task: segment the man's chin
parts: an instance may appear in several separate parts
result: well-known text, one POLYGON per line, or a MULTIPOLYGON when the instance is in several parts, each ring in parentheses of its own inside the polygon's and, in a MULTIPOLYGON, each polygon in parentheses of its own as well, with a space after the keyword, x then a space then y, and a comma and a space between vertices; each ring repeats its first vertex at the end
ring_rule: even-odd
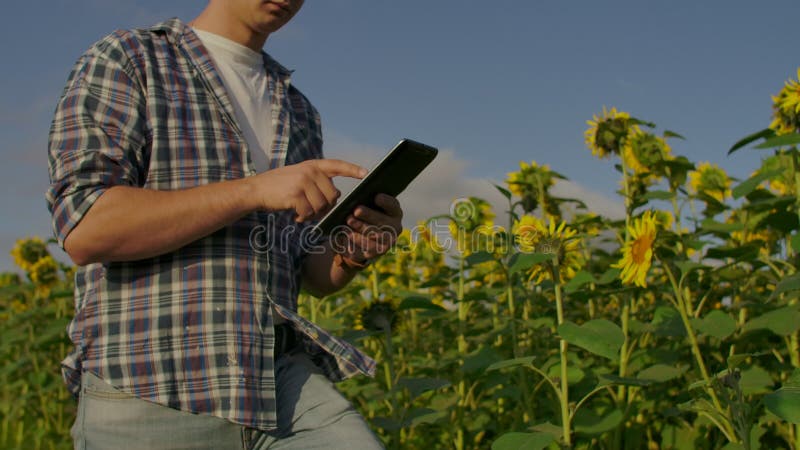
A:
POLYGON ((287 19, 280 17, 269 16, 271 17, 259 17, 255 18, 251 26, 253 30, 260 34, 270 34, 278 30, 284 26, 288 21, 287 19))

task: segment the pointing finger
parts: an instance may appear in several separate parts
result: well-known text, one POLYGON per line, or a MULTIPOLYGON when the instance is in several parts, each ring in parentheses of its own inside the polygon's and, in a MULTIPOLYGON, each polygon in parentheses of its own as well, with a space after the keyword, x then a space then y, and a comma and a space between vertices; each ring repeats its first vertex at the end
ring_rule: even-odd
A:
POLYGON ((355 164, 346 161, 335 159, 320 159, 314 161, 318 169, 319 169, 329 177, 340 176, 344 176, 358 179, 362 178, 368 173, 367 169, 355 164))

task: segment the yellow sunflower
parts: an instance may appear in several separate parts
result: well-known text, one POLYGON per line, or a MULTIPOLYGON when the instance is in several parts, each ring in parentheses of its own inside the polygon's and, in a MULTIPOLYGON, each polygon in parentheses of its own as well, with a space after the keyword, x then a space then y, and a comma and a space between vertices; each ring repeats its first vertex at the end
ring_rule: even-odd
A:
POLYGON ((19 285, 21 282, 19 275, 15 273, 11 272, 4 272, 0 274, 0 288, 19 285))
POLYGON ((58 263, 49 255, 39 259, 39 260, 31 266, 29 273, 31 280, 35 284, 37 292, 43 296, 49 295, 51 289, 58 281, 58 263))
POLYGON ((647 287, 646 277, 652 263, 653 247, 659 226, 659 220, 652 211, 647 211, 641 216, 633 220, 628 229, 630 240, 624 246, 622 250, 623 256, 620 261, 612 266, 621 269, 620 278, 625 285, 633 283, 641 287, 647 287))
MULTIPOLYGON (((581 244, 576 231, 568 226, 563 221, 559 223, 556 219, 550 217, 547 225, 543 220, 533 216, 527 215, 514 223, 512 230, 517 248, 524 253, 539 253, 555 255, 558 261, 559 273, 559 280, 564 283, 572 279, 581 268, 583 264, 583 259, 579 250, 581 244)), ((553 280, 552 263, 538 264, 531 268, 529 279, 539 283, 547 279, 553 280)))
POLYGON ((581 233, 589 237, 593 237, 598 236, 603 229, 603 220, 598 214, 591 212, 582 213, 580 212, 576 212, 572 221, 572 226, 581 233))
POLYGON ((797 73, 798 80, 791 79, 787 80, 784 86, 777 96, 772 96, 773 106, 773 120, 769 126, 779 135, 793 133, 797 133, 800 129, 800 68, 798 68, 797 73))
POLYGON ((668 211, 658 210, 654 212, 654 218, 657 224, 659 229, 667 230, 673 228, 673 224, 675 223, 674 215, 668 211))
POLYGON ((592 154, 600 158, 605 158, 612 154, 620 154, 631 125, 630 116, 628 113, 620 111, 612 107, 610 111, 603 107, 603 111, 601 116, 594 115, 592 120, 586 122, 590 126, 585 132, 585 141, 592 154))
POLYGON ((768 189, 780 196, 792 195, 794 191, 794 182, 791 168, 793 164, 791 155, 780 153, 763 159, 760 168, 750 175, 754 176, 760 173, 770 172, 774 171, 779 173, 772 176, 764 182, 763 187, 768 189))
POLYGON ((360 310, 356 317, 354 329, 358 330, 377 331, 388 331, 394 329, 397 323, 398 314, 394 306, 391 301, 377 300, 379 301, 371 301, 360 310))
POLYGON ((757 244, 760 256, 767 258, 773 253, 780 238, 779 233, 773 230, 763 228, 755 230, 747 225, 752 219, 747 213, 737 209, 726 219, 726 223, 733 224, 745 224, 744 228, 740 230, 735 230, 730 233, 730 239, 734 246, 741 246, 749 244, 757 244))
POLYGON ((652 171, 651 167, 656 164, 671 159, 671 149, 665 139, 641 130, 639 126, 631 126, 629 135, 623 146, 622 153, 622 157, 626 165, 637 175, 651 175, 652 171))
POLYGON ((38 262, 40 259, 49 255, 46 245, 41 239, 36 237, 17 240, 11 251, 11 255, 17 265, 26 272, 30 272, 34 264, 38 262))
POLYGON ((721 202, 730 194, 731 181, 726 172, 715 164, 707 162, 699 163, 697 168, 689 173, 689 178, 690 190, 695 194, 703 193, 721 202))
POLYGON ((455 201, 452 207, 450 223, 448 225, 450 233, 455 240, 458 251, 465 256, 477 250, 471 244, 477 240, 474 234, 484 234, 489 230, 494 229, 493 220, 495 216, 489 203, 482 199, 473 197, 463 199, 459 199, 455 201))
POLYGON ((522 206, 526 213, 530 212, 536 209, 541 197, 548 195, 549 188, 553 186, 555 182, 555 175, 547 164, 539 166, 534 160, 529 164, 521 160, 519 172, 510 172, 506 181, 510 191, 521 198, 522 206))

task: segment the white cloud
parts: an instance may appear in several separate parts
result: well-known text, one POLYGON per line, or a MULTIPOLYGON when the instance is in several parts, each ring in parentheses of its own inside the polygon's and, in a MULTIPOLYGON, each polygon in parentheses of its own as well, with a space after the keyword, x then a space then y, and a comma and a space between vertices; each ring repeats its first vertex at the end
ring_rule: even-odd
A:
MULTIPOLYGON (((404 226, 412 227, 420 220, 424 220, 435 215, 449 213, 453 200, 470 196, 482 198, 491 204, 500 224, 506 223, 504 217, 508 208, 506 199, 498 192, 493 183, 503 185, 500 181, 466 175, 470 162, 460 158, 454 149, 442 149, 434 162, 399 197, 404 210, 404 226)), ((552 192, 555 196, 582 200, 591 211, 612 218, 624 217, 624 209, 621 200, 610 198, 589 189, 573 181, 561 180, 554 187, 552 192)), ((371 168, 387 152, 389 148, 379 148, 361 144, 349 138, 329 132, 326 139, 325 157, 342 159, 371 168)), ((355 180, 335 179, 335 183, 340 190, 347 192, 356 184, 355 180)))

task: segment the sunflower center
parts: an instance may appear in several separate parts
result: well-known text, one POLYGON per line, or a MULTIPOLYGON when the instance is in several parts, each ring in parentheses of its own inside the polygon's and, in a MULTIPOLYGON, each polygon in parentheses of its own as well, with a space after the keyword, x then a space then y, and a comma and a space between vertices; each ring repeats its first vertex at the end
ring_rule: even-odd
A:
POLYGON ((638 238, 634 241, 631 247, 631 257, 635 264, 640 264, 645 263, 647 253, 651 248, 654 239, 650 236, 645 235, 638 238))
POLYGON ((561 256, 560 252, 562 243, 560 239, 555 237, 546 237, 539 240, 536 245, 535 248, 536 253, 549 254, 561 256))
POLYGON ((636 143, 639 144, 633 146, 634 150, 634 154, 639 162, 644 166, 649 167, 665 160, 666 152, 662 143, 656 136, 646 135, 636 143))
POLYGON ((595 137, 596 144, 600 147, 612 153, 619 153, 621 145, 621 140, 628 134, 628 120, 625 118, 614 118, 605 120, 599 123, 595 137))

